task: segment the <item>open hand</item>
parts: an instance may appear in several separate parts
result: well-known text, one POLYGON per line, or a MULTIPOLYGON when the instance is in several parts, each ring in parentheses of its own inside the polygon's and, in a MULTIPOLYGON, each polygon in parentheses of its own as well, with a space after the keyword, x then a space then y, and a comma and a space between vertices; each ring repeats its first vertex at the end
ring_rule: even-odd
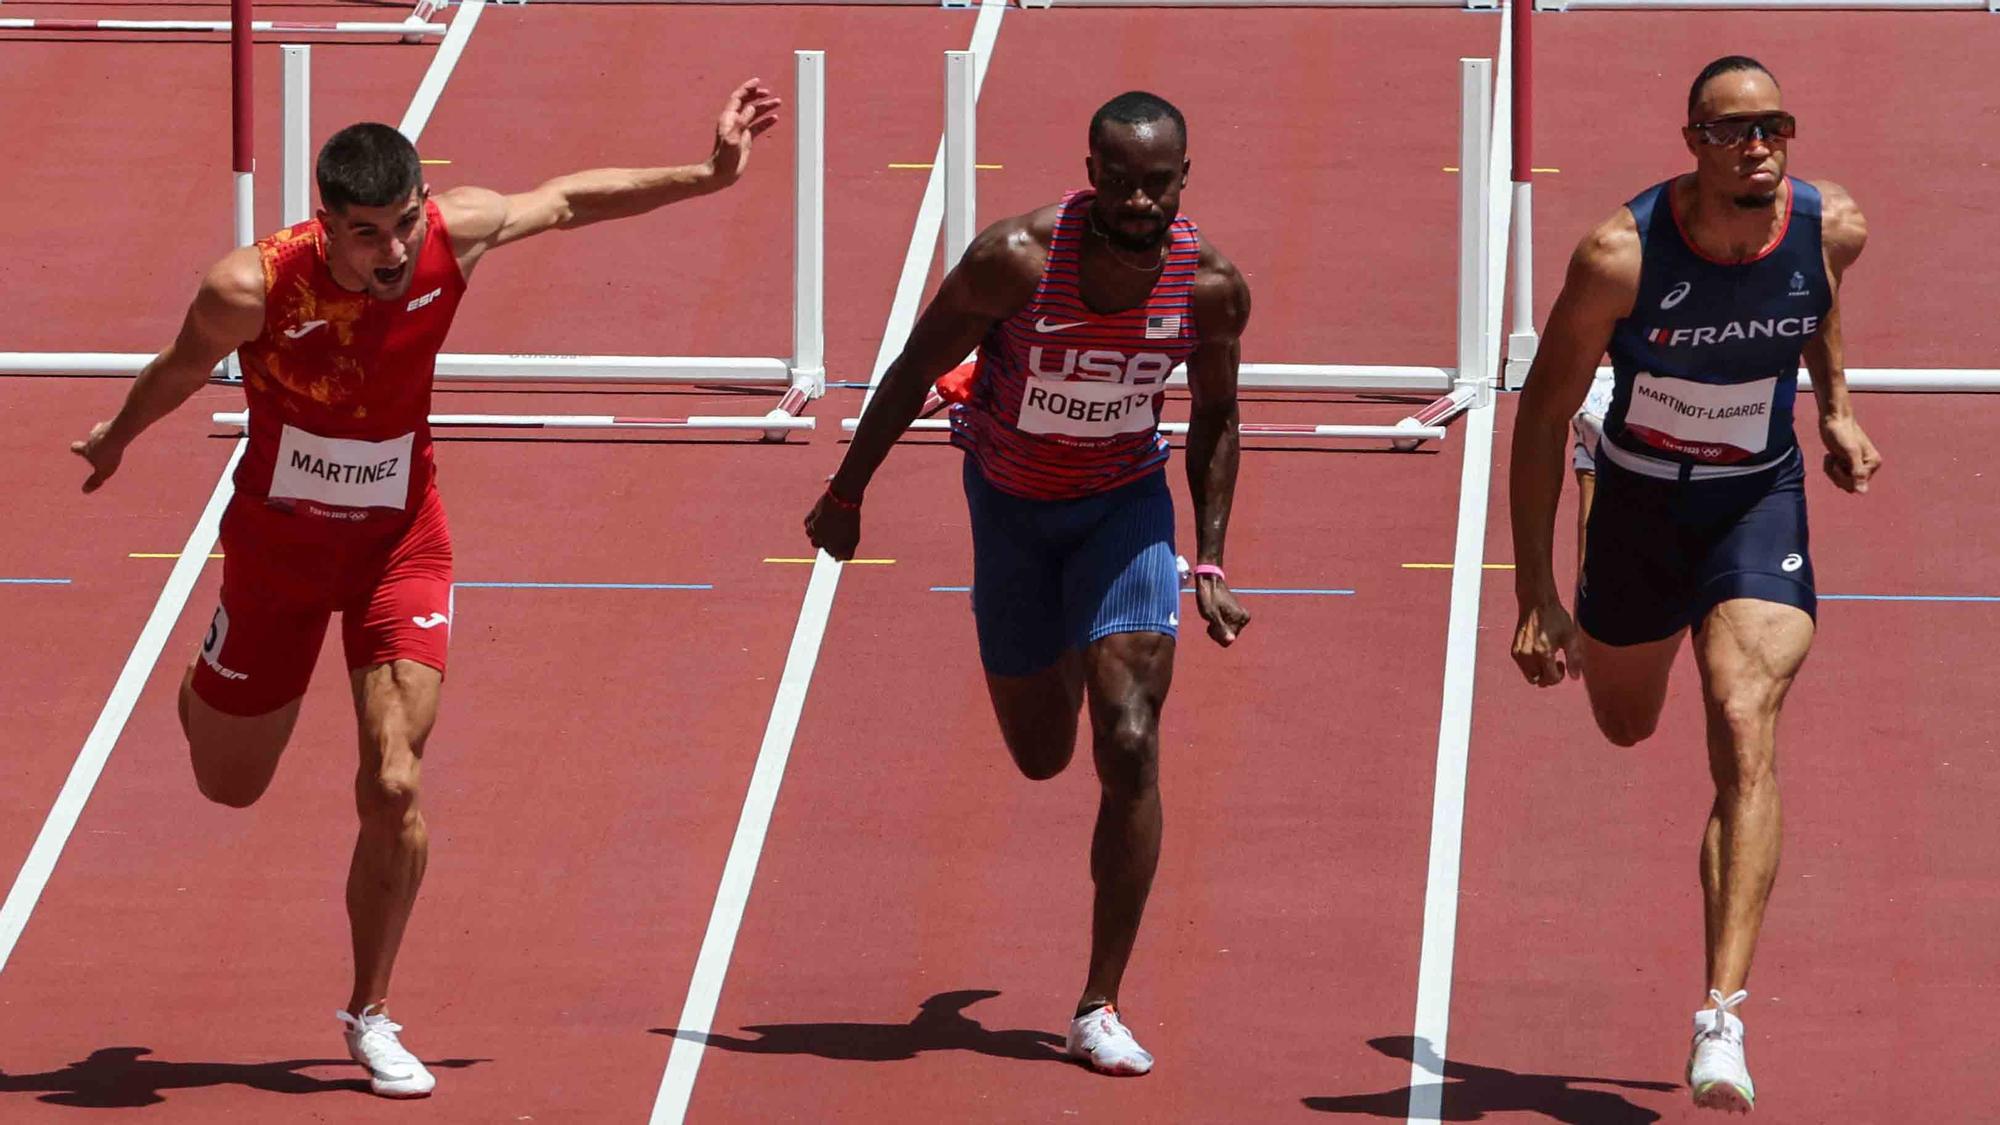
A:
POLYGON ((715 148, 711 160, 712 167, 725 184, 735 181, 747 167, 753 140, 776 124, 780 99, 753 77, 733 90, 717 122, 715 148))
POLYGON ((124 444, 110 437, 111 422, 105 421, 95 425, 86 439, 71 443, 72 451, 86 460, 92 466, 92 472, 82 486, 82 492, 93 493, 116 472, 122 460, 124 444))

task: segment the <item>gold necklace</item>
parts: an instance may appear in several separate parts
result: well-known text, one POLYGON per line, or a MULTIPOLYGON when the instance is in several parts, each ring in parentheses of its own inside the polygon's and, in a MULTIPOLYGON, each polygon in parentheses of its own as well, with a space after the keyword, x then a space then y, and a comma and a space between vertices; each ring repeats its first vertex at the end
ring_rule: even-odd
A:
POLYGON ((1112 260, 1117 264, 1135 272, 1152 273, 1162 268, 1166 262, 1171 235, 1162 239, 1156 262, 1146 266, 1135 266, 1119 257, 1119 249, 1106 232, 1099 226, 1095 214, 1087 214, 1087 227, 1102 240, 1111 252, 1112 260))

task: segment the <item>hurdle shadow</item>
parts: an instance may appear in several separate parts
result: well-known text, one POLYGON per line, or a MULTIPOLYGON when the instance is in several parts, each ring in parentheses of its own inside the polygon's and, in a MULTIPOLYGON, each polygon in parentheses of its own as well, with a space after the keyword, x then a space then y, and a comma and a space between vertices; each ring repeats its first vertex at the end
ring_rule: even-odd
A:
MULTIPOLYGON (((136 1046, 103 1047, 61 1069, 37 1074, 13 1074, 0 1069, 0 1106, 5 1106, 7 1095, 36 1094, 38 1101, 53 1105, 90 1109, 137 1108, 160 1104, 171 1091, 231 1085, 269 1093, 296 1095, 344 1092, 369 1093, 368 1082, 350 1058, 298 1059, 255 1063, 177 1062, 149 1058, 152 1048, 136 1046), (356 1077, 331 1080, 317 1078, 302 1072, 312 1068, 338 1066, 355 1073, 356 1077)), ((425 1063, 432 1070, 468 1068, 489 1059, 444 1059, 425 1063)))
MULTIPOLYGON (((1661 1119, 1660 1113, 1631 1102, 1614 1090, 1585 1088, 1592 1086, 1671 1093, 1682 1088, 1675 1083, 1567 1075, 1526 1074, 1454 1060, 1444 1062, 1439 1121, 1473 1123, 1492 1113, 1531 1112, 1568 1125, 1648 1125, 1661 1119)), ((1307 1097, 1301 1100, 1307 1108, 1329 1113, 1405 1120, 1408 1114, 1413 1086, 1367 1094, 1307 1097)), ((1421 1063, 1429 1070, 1438 1071, 1437 1056, 1430 1042, 1405 1035, 1370 1039, 1369 1046, 1389 1057, 1421 1063)))
POLYGON ((907 1023, 826 1022, 747 1026, 741 1029, 748 1037, 665 1028, 649 1028, 649 1033, 683 1039, 717 1049, 748 1054, 811 1055, 834 1060, 882 1062, 910 1060, 927 1051, 965 1051, 1020 1061, 1068 1063, 1061 1035, 1033 1029, 990 1030, 964 1012, 971 1004, 1000 995, 999 991, 982 989, 941 992, 921 1002, 917 1014, 907 1023))

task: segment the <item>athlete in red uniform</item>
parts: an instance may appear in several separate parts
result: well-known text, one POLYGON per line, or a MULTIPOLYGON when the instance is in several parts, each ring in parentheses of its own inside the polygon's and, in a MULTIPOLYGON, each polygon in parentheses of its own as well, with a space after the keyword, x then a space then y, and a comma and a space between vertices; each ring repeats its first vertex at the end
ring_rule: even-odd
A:
POLYGON ((928 389, 977 346, 980 355, 969 386, 951 386, 954 444, 963 448, 974 557, 973 606, 986 682, 1004 740, 1020 771, 1035 780, 1056 776, 1072 760, 1081 707, 1087 698, 1101 800, 1089 858, 1095 891, 1089 966, 1066 1041, 1067 1053, 1106 1074, 1145 1074, 1154 1063, 1119 1017, 1117 1000, 1157 865, 1163 821, 1157 780, 1159 719, 1172 676, 1180 590, 1173 545, 1174 517, 1157 414, 1170 371, 1185 362, 1192 401, 1187 471, 1197 530, 1196 604, 1213 641, 1230 645, 1248 622, 1220 569, 1238 462, 1236 390, 1239 339, 1249 316, 1249 289, 1239 273, 1177 210, 1187 171, 1185 122, 1177 109, 1156 95, 1134 91, 1110 100, 1091 120, 1088 168, 1092 190, 993 225, 975 240, 916 324, 900 356, 887 370, 840 467, 805 521, 811 542, 844 562, 859 545, 861 500, 868 480, 920 411, 928 389))
POLYGON ((276 772, 332 612, 340 612, 362 747, 356 792, 360 826, 346 891, 354 955, 353 993, 340 1013, 351 1056, 369 1070, 374 1092, 400 1098, 429 1094, 434 1078, 401 1044, 384 1008, 391 970, 428 858, 427 829, 418 805, 420 758, 436 717, 452 614, 452 548, 434 476, 428 416, 435 363, 472 270, 487 251, 535 234, 639 214, 727 187, 743 173, 755 138, 774 125, 779 100, 753 78, 732 92, 718 121, 713 155, 699 166, 579 171, 514 196, 466 186, 430 196, 415 147, 392 127, 365 122, 335 133, 317 157, 318 217, 224 256, 205 276, 176 339, 138 375, 119 414, 71 447, 93 467, 83 491, 95 491, 114 473, 132 440, 199 390, 230 351, 239 353, 250 411, 249 435, 220 530, 225 558, 221 604, 182 685, 178 707, 198 786, 209 799, 240 808, 256 802, 276 772))

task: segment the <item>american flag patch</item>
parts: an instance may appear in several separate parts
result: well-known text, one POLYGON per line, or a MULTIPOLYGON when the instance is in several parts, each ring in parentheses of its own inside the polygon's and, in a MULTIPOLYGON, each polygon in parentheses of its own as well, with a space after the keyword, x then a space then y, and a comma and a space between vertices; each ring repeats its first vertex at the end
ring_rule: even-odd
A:
POLYGON ((1176 338, 1180 333, 1182 317, 1177 314, 1162 316, 1149 316, 1146 321, 1145 338, 1150 339, 1176 338))

